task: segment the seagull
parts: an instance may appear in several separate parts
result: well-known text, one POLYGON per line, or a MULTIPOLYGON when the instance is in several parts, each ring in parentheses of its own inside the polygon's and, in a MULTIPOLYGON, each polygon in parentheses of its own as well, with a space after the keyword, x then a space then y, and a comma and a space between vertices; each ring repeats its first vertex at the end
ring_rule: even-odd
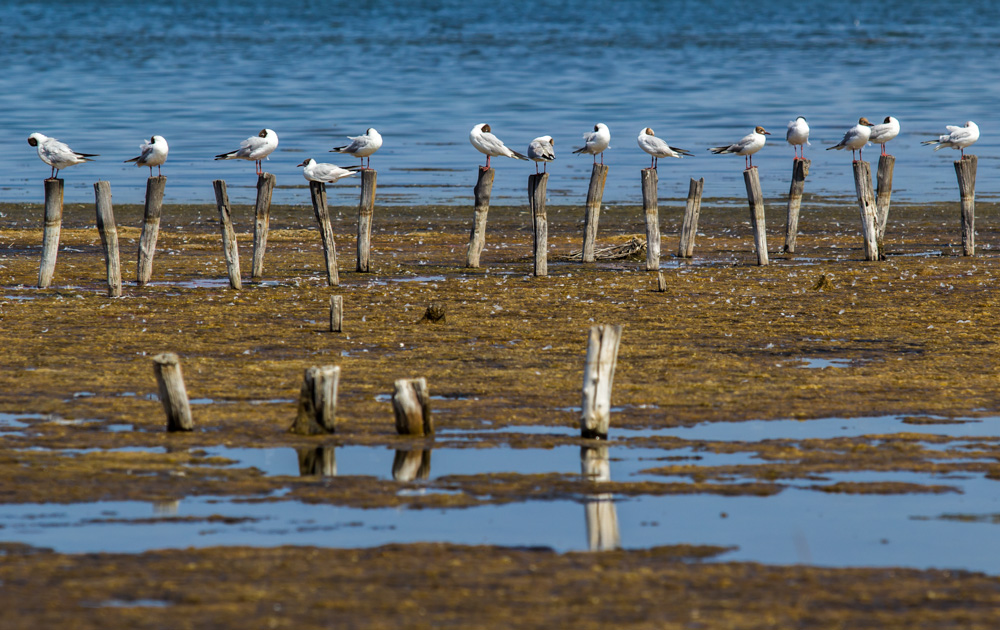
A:
POLYGON ((516 159, 527 160, 527 157, 506 147, 502 141, 491 133, 491 127, 487 124, 476 124, 470 132, 469 140, 478 151, 487 155, 486 167, 479 167, 483 170, 490 169, 490 158, 494 156, 504 156, 516 159))
POLYGON ((652 156, 651 164, 651 168, 656 169, 659 158, 664 157, 682 158, 686 156, 694 156, 689 151, 669 146, 666 141, 655 136, 654 131, 648 127, 642 130, 637 138, 638 147, 652 156))
POLYGON ((336 165, 325 163, 317 163, 314 159, 310 158, 297 165, 299 167, 304 167, 303 174, 306 180, 316 182, 333 183, 347 176, 355 175, 356 171, 346 169, 336 165))
POLYGON ((543 171, 547 163, 555 160, 554 149, 554 139, 550 136, 542 136, 534 139, 529 145, 527 152, 527 157, 536 162, 536 174, 538 174, 538 163, 543 163, 543 171))
POLYGON ((601 163, 603 166, 603 151, 609 148, 610 140, 610 129, 603 123, 599 123, 594 126, 594 131, 583 134, 585 146, 573 151, 574 154, 590 154, 594 155, 594 163, 597 163, 597 155, 601 153, 601 163))
POLYGON ((273 130, 265 128, 261 130, 257 136, 253 136, 241 142, 239 149, 215 156, 215 160, 241 159, 255 162, 257 175, 262 175, 261 161, 274 151, 278 144, 278 136, 273 130))
POLYGON ((141 155, 123 162, 128 163, 135 162, 137 167, 147 166, 150 170, 150 177, 152 177, 152 167, 156 166, 158 170, 158 175, 161 175, 160 167, 165 163, 168 155, 169 147, 166 141, 162 136, 154 135, 148 142, 144 142, 140 145, 141 155))
POLYGON ((841 150, 848 148, 852 150, 852 158, 855 151, 858 151, 858 159, 861 159, 861 151, 865 145, 869 142, 873 125, 865 117, 861 117, 856 125, 847 131, 839 144, 833 146, 827 147, 827 150, 841 150))
POLYGON ((887 116, 881 124, 874 125, 871 129, 869 141, 873 143, 881 145, 881 155, 887 155, 885 147, 885 143, 897 137, 900 131, 900 125, 898 120, 891 116, 887 116))
MULTIPOLYGON (((937 140, 924 141, 920 144, 929 145, 936 145, 935 151, 947 147, 958 149, 961 151, 961 155, 964 159, 964 149, 976 142, 979 138, 980 132, 976 123, 969 121, 962 127, 948 125, 946 128, 949 132, 948 134, 940 135, 937 140)), ((41 156, 41 148, 39 152, 41 156)))
POLYGON ((353 137, 347 136, 352 142, 348 145, 333 148, 329 152, 345 153, 361 159, 362 163, 362 169, 366 168, 364 165, 364 158, 368 156, 368 168, 370 168, 370 156, 378 150, 382 145, 383 141, 381 135, 373 128, 368 128, 364 135, 353 137))
POLYGON ((730 153, 745 156, 746 169, 752 168, 752 155, 760 150, 765 145, 766 139, 765 135, 772 135, 760 126, 756 126, 753 132, 745 136, 735 143, 727 146, 713 147, 708 149, 715 154, 725 154, 730 153))
POLYGON ((38 157, 44 162, 52 167, 50 179, 56 178, 56 172, 68 166, 91 161, 90 158, 97 157, 97 154, 85 154, 76 152, 64 143, 36 132, 31 134, 27 140, 29 145, 37 148, 38 157))
POLYGON ((796 152, 795 159, 804 159, 804 145, 810 145, 808 140, 810 129, 805 117, 799 116, 794 120, 789 122, 787 127, 786 136, 787 143, 793 146, 794 151, 797 147, 801 152, 801 156, 796 152))

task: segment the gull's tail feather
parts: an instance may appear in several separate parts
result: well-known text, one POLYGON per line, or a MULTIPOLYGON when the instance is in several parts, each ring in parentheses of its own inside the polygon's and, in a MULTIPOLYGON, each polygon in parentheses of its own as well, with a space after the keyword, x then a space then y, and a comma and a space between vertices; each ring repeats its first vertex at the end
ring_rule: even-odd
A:
POLYGON ((707 150, 711 151, 714 154, 721 154, 729 152, 729 146, 723 146, 719 147, 712 147, 707 150))
POLYGON ((671 150, 681 155, 692 157, 694 156, 691 152, 685 149, 683 149, 675 147, 667 147, 671 149, 671 150))
POLYGON ((528 158, 524 155, 516 151, 511 150, 512 155, 515 159, 524 160, 528 160, 528 158))

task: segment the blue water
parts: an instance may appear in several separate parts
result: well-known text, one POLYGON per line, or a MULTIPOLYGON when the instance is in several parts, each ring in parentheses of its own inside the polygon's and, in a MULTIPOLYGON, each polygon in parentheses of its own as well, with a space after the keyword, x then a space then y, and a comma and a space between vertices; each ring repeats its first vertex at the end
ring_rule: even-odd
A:
MULTIPOLYGON (((279 178, 275 202, 309 204, 298 164, 308 157, 350 165, 352 160, 326 151, 374 125, 386 141, 371 163, 379 172, 379 203, 470 203, 480 156, 468 143, 468 130, 483 121, 511 146, 523 151, 535 135, 554 135, 558 160, 550 166, 550 203, 578 203, 585 197, 592 158, 569 153, 596 121, 610 125, 613 140, 604 160, 611 168, 604 199, 610 203, 639 203, 639 169, 649 164, 634 138, 647 125, 674 145, 694 151, 696 158, 661 161, 660 198, 684 197, 689 177, 706 177, 705 197, 743 197, 742 157, 709 155, 706 147, 735 141, 759 123, 774 134, 756 159, 766 197, 778 203, 787 190, 792 149, 783 143, 785 123, 801 113, 812 125, 810 192, 854 196, 848 154, 823 151, 863 114, 875 122, 890 114, 901 120, 903 133, 888 146, 897 157, 894 200, 955 200, 954 150, 934 152, 918 143, 945 131, 943 126, 975 119, 984 135, 973 151, 980 156, 978 197, 996 199, 1000 186, 996 173, 1000 92, 1000 8, 986 1, 842 3, 772 2, 535 2, 393 1, 368 3, 189 1, 158 3, 76 1, 38 3, 0 2, 0 112, 0 201, 39 201, 48 170, 25 140, 35 130, 65 141, 78 151, 101 154, 99 161, 64 170, 67 201, 92 201, 94 180, 109 179, 117 202, 141 202, 147 171, 123 164, 152 133, 169 140, 167 203, 212 202, 211 179, 226 178, 234 201, 250 201, 256 180, 250 163, 210 160, 266 126, 277 130, 281 144, 265 167, 279 178)), ((498 158, 493 203, 523 203, 531 164, 498 158)), ((332 203, 355 203, 356 183, 339 183, 331 193, 332 203)), ((865 153, 877 160, 877 146, 865 153)))

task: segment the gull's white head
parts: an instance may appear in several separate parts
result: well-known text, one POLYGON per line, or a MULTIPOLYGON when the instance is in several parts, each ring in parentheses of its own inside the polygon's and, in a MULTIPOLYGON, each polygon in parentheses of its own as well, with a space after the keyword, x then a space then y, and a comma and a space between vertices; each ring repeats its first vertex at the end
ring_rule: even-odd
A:
POLYGON ((542 139, 549 143, 549 144, 554 146, 554 141, 553 137, 549 136, 543 136, 542 139))

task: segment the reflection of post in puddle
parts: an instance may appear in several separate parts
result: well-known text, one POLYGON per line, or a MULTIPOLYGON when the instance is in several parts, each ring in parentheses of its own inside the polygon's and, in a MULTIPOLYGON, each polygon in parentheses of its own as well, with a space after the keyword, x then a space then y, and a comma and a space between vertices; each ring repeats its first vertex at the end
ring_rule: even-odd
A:
POLYGON ((179 508, 180 500, 168 500, 166 501, 157 501, 153 502, 153 511, 156 516, 170 516, 178 514, 179 508))
POLYGON ((431 450, 396 450, 392 467, 392 475, 394 480, 399 481, 412 481, 416 479, 427 479, 430 473, 431 457, 431 450))
MULTIPOLYGON (((603 493, 589 496, 585 503, 586 524, 589 550, 594 551, 613 550, 621 548, 620 534, 616 509, 612 493, 603 493)), ((609 453, 606 446, 598 447, 581 447, 581 469, 584 476, 598 483, 611 481, 609 453)))
POLYGON ((336 461, 334 447, 325 447, 305 448, 297 448, 300 476, 322 476, 331 477, 337 475, 336 461))

